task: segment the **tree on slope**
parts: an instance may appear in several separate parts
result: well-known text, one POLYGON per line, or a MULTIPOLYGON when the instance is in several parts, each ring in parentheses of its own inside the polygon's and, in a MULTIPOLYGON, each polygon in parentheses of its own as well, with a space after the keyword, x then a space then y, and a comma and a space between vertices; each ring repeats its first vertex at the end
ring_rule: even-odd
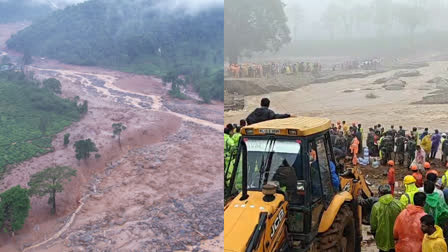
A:
POLYGON ((29 213, 29 209, 31 208, 27 189, 21 188, 18 184, 18 186, 13 187, 0 194, 0 229, 5 232, 14 235, 14 232, 22 228, 29 213))
POLYGON ((71 181, 71 177, 76 176, 76 170, 69 167, 63 166, 58 166, 54 167, 50 167, 40 172, 36 173, 32 175, 28 184, 30 188, 29 191, 31 196, 35 196, 42 197, 49 194, 48 204, 52 205, 51 211, 52 215, 56 213, 56 193, 64 191, 63 184, 68 181, 71 181))
POLYGON ((81 160, 82 159, 86 160, 90 157, 90 153, 93 152, 97 152, 98 150, 96 147, 95 143, 90 140, 92 139, 89 139, 85 140, 80 140, 76 142, 75 143, 74 145, 76 154, 75 156, 77 160, 81 160))
POLYGON ((113 125, 112 123, 113 133, 113 137, 118 136, 118 140, 120 147, 121 145, 120 139, 122 131, 126 130, 126 126, 121 123, 114 123, 113 125))

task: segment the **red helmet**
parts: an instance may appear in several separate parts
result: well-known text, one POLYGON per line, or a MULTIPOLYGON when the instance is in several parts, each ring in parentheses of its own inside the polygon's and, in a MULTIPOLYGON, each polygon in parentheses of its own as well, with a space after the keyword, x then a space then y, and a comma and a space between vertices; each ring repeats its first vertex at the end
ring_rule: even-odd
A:
POLYGON ((430 163, 429 162, 425 162, 424 165, 425 170, 426 169, 430 169, 430 163))
POLYGON ((388 163, 388 165, 393 166, 394 166, 394 161, 393 160, 389 160, 388 163))
POLYGON ((412 171, 417 171, 418 169, 416 165, 412 165, 411 168, 412 171))

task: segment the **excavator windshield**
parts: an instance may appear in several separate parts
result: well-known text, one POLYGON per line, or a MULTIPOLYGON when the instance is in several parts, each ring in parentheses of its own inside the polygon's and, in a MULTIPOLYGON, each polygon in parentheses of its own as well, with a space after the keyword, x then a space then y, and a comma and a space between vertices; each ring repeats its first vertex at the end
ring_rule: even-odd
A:
POLYGON ((247 150, 247 161, 248 181, 247 185, 249 190, 254 189, 261 189, 264 185, 269 183, 277 185, 282 191, 295 190, 297 182, 297 180, 303 180, 303 172, 301 168, 301 144, 300 140, 292 139, 277 139, 270 137, 272 138, 244 138, 247 150))

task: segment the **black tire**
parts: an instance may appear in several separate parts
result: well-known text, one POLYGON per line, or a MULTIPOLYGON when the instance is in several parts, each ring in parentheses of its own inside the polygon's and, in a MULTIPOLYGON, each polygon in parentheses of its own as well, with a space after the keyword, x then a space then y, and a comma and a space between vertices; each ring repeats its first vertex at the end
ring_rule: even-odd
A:
POLYGON ((357 247, 356 243, 360 242, 356 236, 355 216, 348 205, 343 205, 336 216, 334 221, 330 228, 325 232, 318 235, 318 251, 335 252, 355 252, 357 247))

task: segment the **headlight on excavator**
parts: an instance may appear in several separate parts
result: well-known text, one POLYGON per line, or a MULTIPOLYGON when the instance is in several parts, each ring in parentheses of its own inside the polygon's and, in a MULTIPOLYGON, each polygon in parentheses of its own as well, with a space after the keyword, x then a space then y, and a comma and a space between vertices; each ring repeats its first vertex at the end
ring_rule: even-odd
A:
POLYGON ((343 190, 344 191, 350 192, 351 190, 351 185, 349 181, 344 187, 343 190))

